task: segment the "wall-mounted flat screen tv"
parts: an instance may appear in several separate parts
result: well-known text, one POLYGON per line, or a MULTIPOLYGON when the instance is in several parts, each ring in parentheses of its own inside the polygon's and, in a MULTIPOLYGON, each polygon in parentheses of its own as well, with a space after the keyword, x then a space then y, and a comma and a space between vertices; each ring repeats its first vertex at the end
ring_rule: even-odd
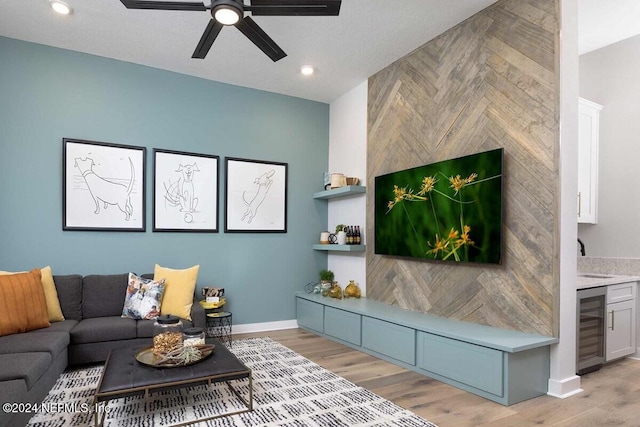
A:
POLYGON ((502 199, 503 148, 439 162, 375 177, 375 254, 449 261, 488 263, 499 264, 501 260, 502 234, 502 199))

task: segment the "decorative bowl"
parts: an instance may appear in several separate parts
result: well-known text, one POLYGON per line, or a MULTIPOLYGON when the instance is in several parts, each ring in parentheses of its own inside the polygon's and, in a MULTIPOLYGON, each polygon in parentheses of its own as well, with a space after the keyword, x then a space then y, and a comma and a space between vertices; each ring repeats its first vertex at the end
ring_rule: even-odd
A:
POLYGON ((354 185, 358 185, 359 183, 359 178, 355 177, 347 177, 346 180, 346 184, 349 186, 354 185))

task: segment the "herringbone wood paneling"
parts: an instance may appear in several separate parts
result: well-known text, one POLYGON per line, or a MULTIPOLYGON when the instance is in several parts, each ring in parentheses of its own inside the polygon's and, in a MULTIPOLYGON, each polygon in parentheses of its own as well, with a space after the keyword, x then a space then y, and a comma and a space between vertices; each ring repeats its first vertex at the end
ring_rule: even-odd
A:
MULTIPOLYGON (((369 81, 367 171, 369 192, 374 192, 374 178, 379 175, 497 148, 504 147, 503 204, 503 263, 498 266, 446 263, 375 255, 372 245, 367 246, 367 297, 417 311, 521 331, 557 336, 557 311, 559 283, 555 258, 557 252, 558 172, 557 67, 556 63, 557 23, 556 0, 501 0, 371 77, 369 81)), ((369 194, 367 205, 369 236, 374 234, 374 196, 369 194)))

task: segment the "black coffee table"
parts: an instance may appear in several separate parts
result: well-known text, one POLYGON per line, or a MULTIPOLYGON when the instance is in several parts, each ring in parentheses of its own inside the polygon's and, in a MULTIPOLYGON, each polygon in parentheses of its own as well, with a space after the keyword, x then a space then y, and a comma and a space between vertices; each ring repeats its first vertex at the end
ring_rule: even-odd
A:
MULTIPOLYGON (((213 354, 204 360, 189 366, 165 368, 156 368, 142 364, 135 359, 136 353, 144 347, 125 347, 111 350, 104 367, 94 398, 94 408, 96 403, 136 395, 143 395, 147 397, 151 392, 155 392, 220 382, 225 382, 229 388, 244 404, 247 408, 240 411, 226 413, 191 421, 176 425, 186 425, 211 419, 253 411, 253 395, 251 370, 223 345, 217 339, 209 338, 205 342, 216 345, 213 354), (249 379, 249 394, 248 399, 237 391, 229 381, 249 379)), ((103 425, 107 414, 104 410, 101 415, 95 412, 95 426, 103 425)))

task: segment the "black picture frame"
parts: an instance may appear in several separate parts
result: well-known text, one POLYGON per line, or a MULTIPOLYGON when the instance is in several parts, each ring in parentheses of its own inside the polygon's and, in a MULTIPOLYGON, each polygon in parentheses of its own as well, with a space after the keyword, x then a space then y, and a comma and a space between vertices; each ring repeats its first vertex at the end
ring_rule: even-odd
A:
POLYGON ((153 222, 153 232, 186 232, 217 233, 219 221, 219 156, 213 155, 162 149, 154 149, 153 222))
POLYGON ((142 147, 69 138, 63 138, 63 177, 62 181, 63 231, 121 231, 144 232, 146 228, 145 189, 146 161, 146 148, 142 147))
POLYGON ((287 233, 288 163, 238 158, 228 156, 225 160, 225 233, 287 233))

